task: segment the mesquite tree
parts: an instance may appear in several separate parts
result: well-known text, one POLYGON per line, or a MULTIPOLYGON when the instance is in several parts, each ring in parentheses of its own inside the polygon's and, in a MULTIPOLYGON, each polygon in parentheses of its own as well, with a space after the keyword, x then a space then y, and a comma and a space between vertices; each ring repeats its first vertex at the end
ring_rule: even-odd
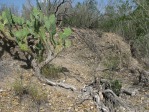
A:
POLYGON ((60 51, 65 47, 70 46, 70 41, 66 38, 71 35, 71 30, 70 28, 66 28, 62 31, 58 31, 56 27, 56 18, 54 14, 47 16, 44 15, 41 10, 39 10, 36 8, 34 8, 30 15, 30 19, 26 20, 24 18, 16 16, 11 13, 11 11, 7 10, 3 11, 1 15, 0 16, 0 33, 1 33, 0 37, 7 45, 8 43, 10 47, 15 47, 19 48, 19 52, 23 52, 27 59, 29 64, 32 66, 36 74, 40 80, 51 85, 54 85, 61 86, 66 88, 75 89, 60 83, 56 83, 49 80, 48 80, 41 75, 41 71, 42 67, 43 67, 55 58, 60 51))

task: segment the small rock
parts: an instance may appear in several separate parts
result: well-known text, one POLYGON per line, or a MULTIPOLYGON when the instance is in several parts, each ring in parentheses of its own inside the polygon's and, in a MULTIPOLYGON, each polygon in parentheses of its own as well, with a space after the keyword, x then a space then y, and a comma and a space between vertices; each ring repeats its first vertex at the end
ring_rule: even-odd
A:
POLYGON ((134 92, 133 90, 131 96, 135 96, 138 92, 138 90, 134 90, 134 92))
POLYGON ((0 92, 4 92, 6 90, 0 89, 0 92))
POLYGON ((89 108, 93 109, 95 107, 92 106, 89 108))
POLYGON ((68 110, 71 110, 71 107, 68 107, 68 110))
POLYGON ((46 84, 43 84, 43 86, 46 86, 46 84))
POLYGON ((78 112, 78 109, 77 108, 74 110, 78 112))
POLYGON ((147 95, 145 96, 149 98, 149 94, 145 94, 147 95))

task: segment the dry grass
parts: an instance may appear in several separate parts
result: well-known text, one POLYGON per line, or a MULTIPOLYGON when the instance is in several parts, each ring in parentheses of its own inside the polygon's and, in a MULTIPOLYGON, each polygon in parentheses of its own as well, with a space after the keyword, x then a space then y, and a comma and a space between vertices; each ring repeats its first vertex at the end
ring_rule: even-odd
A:
POLYGON ((23 84, 26 83, 22 80, 15 80, 15 81, 12 85, 12 87, 16 95, 18 95, 20 97, 24 96, 22 95, 27 95, 31 96, 31 97, 36 103, 41 104, 39 103, 43 102, 47 101, 47 94, 43 91, 42 90, 37 84, 31 84, 27 83, 29 84, 23 84))
POLYGON ((52 79, 56 79, 60 78, 59 72, 60 74, 62 72, 62 68, 54 65, 53 65, 48 64, 44 66, 41 71, 42 71, 42 74, 47 78, 52 79))
POLYGON ((33 84, 29 86, 28 86, 27 90, 28 88, 28 93, 33 99, 36 103, 41 104, 39 103, 43 102, 47 101, 47 94, 44 92, 43 92, 41 88, 37 87, 37 85, 33 85, 33 84))

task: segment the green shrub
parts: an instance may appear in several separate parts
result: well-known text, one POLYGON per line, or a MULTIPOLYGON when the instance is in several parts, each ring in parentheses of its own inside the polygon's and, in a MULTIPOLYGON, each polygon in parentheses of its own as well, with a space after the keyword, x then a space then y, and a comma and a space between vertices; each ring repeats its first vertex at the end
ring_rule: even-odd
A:
POLYGON ((41 70, 42 74, 47 78, 52 79, 56 79, 60 77, 59 74, 60 73, 62 72, 62 68, 60 67, 55 66, 55 65, 48 64, 44 66, 41 70))
POLYGON ((115 94, 119 96, 121 89, 122 85, 120 81, 119 80, 115 80, 111 82, 111 87, 115 94))

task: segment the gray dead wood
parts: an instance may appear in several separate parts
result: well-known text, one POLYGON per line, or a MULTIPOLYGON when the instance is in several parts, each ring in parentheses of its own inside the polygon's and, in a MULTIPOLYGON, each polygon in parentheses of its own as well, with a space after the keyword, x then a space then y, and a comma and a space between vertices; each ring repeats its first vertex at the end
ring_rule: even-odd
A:
MULTIPOLYGON (((32 65, 35 72, 35 74, 41 82, 48 84, 48 85, 61 87, 66 89, 70 89, 70 90, 74 91, 77 89, 73 86, 68 84, 60 83, 55 82, 48 79, 42 76, 40 68, 36 62, 36 60, 32 60, 32 65)), ((46 62, 47 64, 47 61, 46 62)))

